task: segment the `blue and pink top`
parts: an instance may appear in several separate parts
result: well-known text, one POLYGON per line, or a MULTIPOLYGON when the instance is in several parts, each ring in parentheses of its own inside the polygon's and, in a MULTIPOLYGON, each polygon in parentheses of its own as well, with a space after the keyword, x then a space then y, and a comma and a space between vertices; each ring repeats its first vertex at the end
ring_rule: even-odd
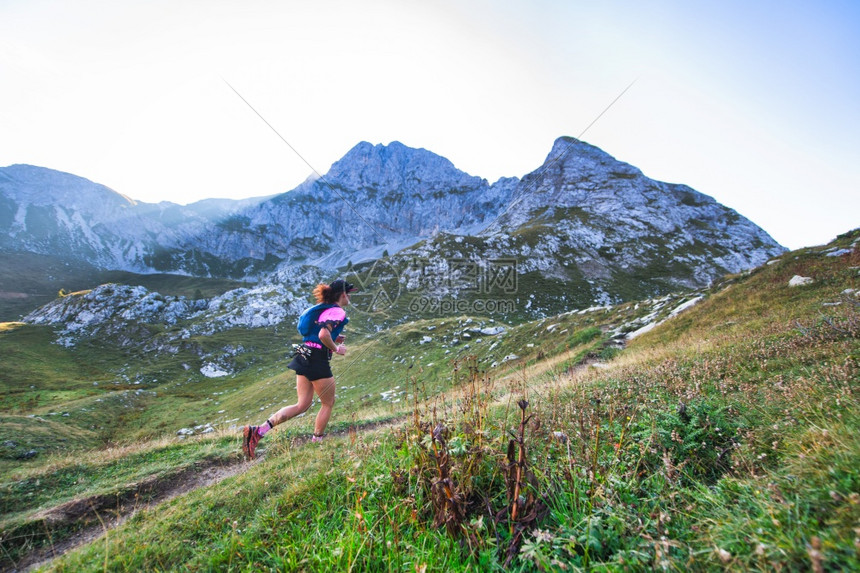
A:
POLYGON ((321 349, 324 348, 319 338, 319 332, 324 326, 330 331, 332 340, 336 340, 349 320, 346 316, 344 309, 338 306, 334 306, 323 310, 313 325, 311 331, 308 335, 303 337, 303 343, 308 346, 321 349))

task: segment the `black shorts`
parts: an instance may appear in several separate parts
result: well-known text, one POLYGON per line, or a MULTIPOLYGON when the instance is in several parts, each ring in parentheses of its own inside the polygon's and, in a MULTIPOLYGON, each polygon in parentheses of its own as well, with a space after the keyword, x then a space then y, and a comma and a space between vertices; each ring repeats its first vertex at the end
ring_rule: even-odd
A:
POLYGON ((294 370, 297 375, 305 376, 310 381, 333 377, 330 365, 330 361, 332 353, 329 349, 325 348, 320 349, 308 347, 303 345, 299 346, 291 362, 288 364, 288 368, 294 370))

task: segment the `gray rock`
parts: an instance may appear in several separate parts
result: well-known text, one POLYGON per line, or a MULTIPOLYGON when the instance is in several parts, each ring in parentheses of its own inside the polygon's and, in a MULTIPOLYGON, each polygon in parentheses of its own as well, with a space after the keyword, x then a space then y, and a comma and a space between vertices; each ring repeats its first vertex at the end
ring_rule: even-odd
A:
POLYGON ((505 327, 499 326, 493 327, 488 327, 480 329, 479 332, 484 335, 489 336, 493 336, 497 335, 502 334, 506 331, 505 327))
POLYGON ((814 282, 814 279, 810 277, 805 277, 798 275, 794 275, 790 280, 788 284, 791 287, 803 286, 811 284, 814 282))

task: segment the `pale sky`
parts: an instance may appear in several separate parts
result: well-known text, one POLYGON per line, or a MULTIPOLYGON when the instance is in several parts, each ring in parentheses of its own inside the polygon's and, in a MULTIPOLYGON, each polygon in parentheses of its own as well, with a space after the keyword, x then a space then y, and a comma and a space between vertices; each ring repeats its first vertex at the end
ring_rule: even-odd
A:
POLYGON ((633 80, 634 85, 582 138, 655 179, 690 185, 753 220, 789 249, 819 244, 860 225, 860 1, 818 1, 472 1, 152 1, 0 0, 0 166, 27 163, 75 173, 141 201, 189 203, 204 198, 261 196, 292 190, 312 172, 225 84, 225 79, 321 174, 359 141, 387 144, 394 140, 448 157, 460 170, 494 181, 502 176, 521 176, 539 167, 559 135, 577 136, 633 80))

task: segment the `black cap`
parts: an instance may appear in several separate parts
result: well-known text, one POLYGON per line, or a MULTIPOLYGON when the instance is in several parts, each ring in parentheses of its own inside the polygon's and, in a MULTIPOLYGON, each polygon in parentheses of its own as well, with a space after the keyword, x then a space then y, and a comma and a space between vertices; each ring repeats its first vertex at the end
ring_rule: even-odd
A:
POLYGON ((342 279, 337 279, 329 285, 332 290, 332 293, 336 295, 345 292, 349 293, 354 291, 358 289, 352 284, 342 279))

